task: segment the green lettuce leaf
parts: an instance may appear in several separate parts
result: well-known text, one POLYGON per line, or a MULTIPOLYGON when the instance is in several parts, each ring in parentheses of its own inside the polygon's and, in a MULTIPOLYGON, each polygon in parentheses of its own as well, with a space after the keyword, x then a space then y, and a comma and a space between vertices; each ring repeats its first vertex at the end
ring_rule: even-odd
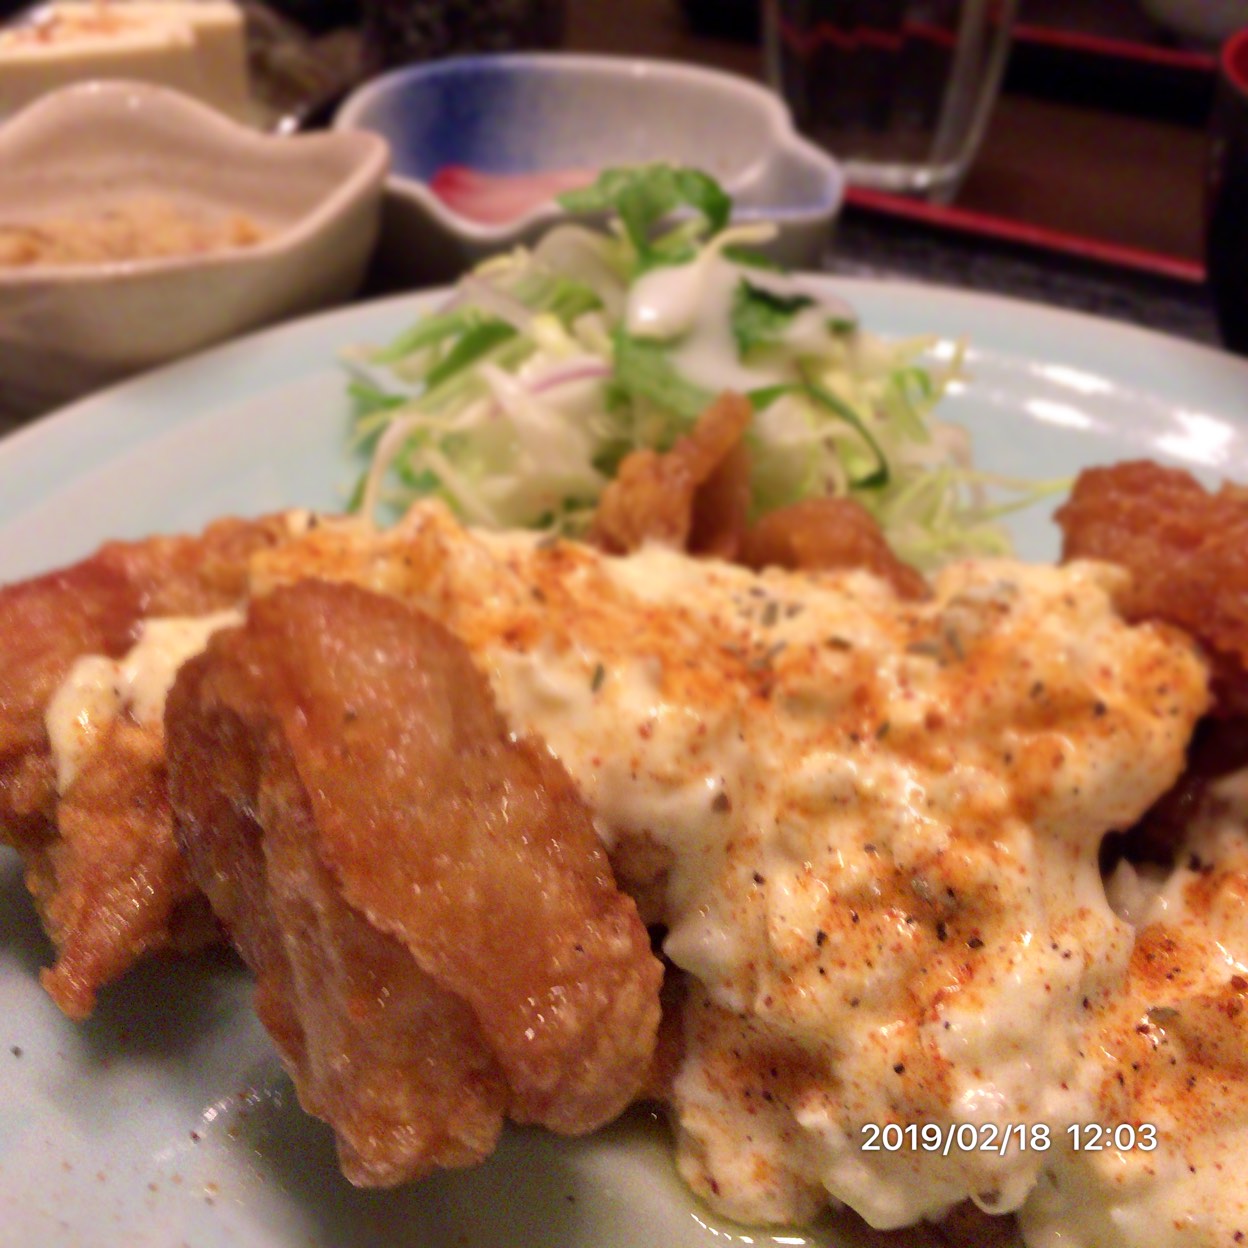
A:
POLYGON ((614 369, 610 386, 609 401, 616 406, 639 398, 678 418, 682 426, 691 426, 712 401, 712 394, 679 375, 663 344, 653 340, 636 338, 621 328, 614 333, 614 369))
POLYGON ((742 278, 734 291, 730 316, 732 330, 742 359, 759 346, 773 345, 780 340, 794 318, 802 309, 813 306, 815 301, 809 296, 801 294, 783 295, 751 283, 748 279, 742 278))
POLYGON ((695 248, 684 230, 665 237, 654 238, 655 228, 676 209, 688 206, 700 219, 699 235, 710 238, 727 226, 732 210, 732 198, 711 178, 702 172, 663 164, 654 164, 604 170, 592 185, 559 195, 559 204, 572 213, 611 213, 619 218, 637 254, 641 269, 680 262, 693 256, 695 248))

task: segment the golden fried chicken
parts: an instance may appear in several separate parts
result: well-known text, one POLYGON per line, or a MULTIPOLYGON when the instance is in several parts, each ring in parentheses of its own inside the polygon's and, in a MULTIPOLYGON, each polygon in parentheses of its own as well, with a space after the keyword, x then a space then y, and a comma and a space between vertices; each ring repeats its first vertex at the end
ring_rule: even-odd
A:
POLYGON ((856 499, 824 497, 806 500, 771 512, 749 526, 751 462, 744 436, 753 414, 749 402, 739 394, 725 393, 701 415, 692 431, 666 452, 636 451, 622 462, 617 477, 605 488, 589 533, 589 542, 612 554, 628 554, 650 541, 694 554, 737 561, 751 568, 823 571, 862 569, 888 581, 901 597, 920 600, 930 592, 923 575, 893 554, 877 522, 856 499))
POLYGON ((1174 624, 1198 639, 1210 654, 1214 669, 1215 714, 1248 714, 1248 492, 1229 484, 1211 493, 1185 471, 1141 460, 1082 472, 1068 501, 1055 516, 1064 533, 1063 559, 1099 559, 1118 564, 1131 572, 1131 580, 1118 605, 1129 620, 1154 619, 1174 624))
POLYGON ((600 835, 665 936, 663 952, 687 977, 682 1043, 655 1084, 674 1106, 679 1172, 722 1215, 755 1222, 801 1221, 836 1199, 882 1228, 938 1218, 971 1197, 995 1215, 1017 1208, 1043 1176, 1039 1150, 865 1151, 864 1127, 878 1123, 992 1126, 1038 1121, 1055 1131, 1096 1116, 1085 1082, 1087 1008, 1124 982, 1133 932, 1107 903, 1098 856, 1104 834, 1128 828, 1180 775, 1193 726, 1208 706, 1206 667, 1189 640, 1168 627, 1124 625, 1111 603, 1126 574, 1098 563, 1044 569, 999 560, 958 563, 934 578, 931 596, 912 602, 866 571, 756 572, 650 545, 624 558, 530 535, 464 530, 440 504, 423 504, 385 534, 332 523, 253 561, 253 595, 313 576, 363 585, 431 614, 465 646, 515 734, 542 738, 592 807, 600 835))
POLYGON ((285 522, 272 519, 251 522, 229 520, 213 525, 200 537, 155 538, 133 543, 110 542, 90 558, 65 569, 0 589, 0 836, 22 854, 27 883, 58 954, 55 966, 42 973, 43 984, 67 1015, 82 1019, 93 1009, 96 992, 151 949, 199 944, 213 929, 174 847, 164 789, 163 732, 158 711, 142 717, 119 705, 120 662, 144 633, 144 621, 153 617, 198 616, 230 606, 244 595, 248 557, 286 536, 285 522), (58 758, 49 734, 49 715, 61 695, 62 757, 58 758))
POLYGON ((192 872, 258 978, 257 1006, 294 1078, 304 1108, 332 1123, 346 1176, 360 1185, 393 1185, 441 1166, 467 1165, 489 1154, 504 1116, 576 1135, 615 1117, 643 1087, 654 1048, 662 973, 633 903, 617 890, 587 809, 565 771, 543 745, 509 732, 464 645, 422 612, 356 587, 306 580, 253 601, 245 627, 220 633, 180 671, 166 714, 171 793, 178 839, 192 872))
POLYGON ((899 559, 888 545, 880 525, 860 503, 847 497, 823 497, 804 500, 766 514, 746 535, 740 553, 741 563, 757 569, 776 567, 791 570, 822 571, 864 569, 888 582, 901 598, 916 600, 926 598, 931 591, 919 571, 899 559))
POLYGON ((694 553, 735 558, 748 520, 750 461, 742 440, 752 418, 751 404, 742 395, 725 392, 703 413, 692 430, 668 451, 637 450, 622 461, 615 479, 604 488, 589 536, 590 542, 611 553, 628 553, 650 540, 694 553))

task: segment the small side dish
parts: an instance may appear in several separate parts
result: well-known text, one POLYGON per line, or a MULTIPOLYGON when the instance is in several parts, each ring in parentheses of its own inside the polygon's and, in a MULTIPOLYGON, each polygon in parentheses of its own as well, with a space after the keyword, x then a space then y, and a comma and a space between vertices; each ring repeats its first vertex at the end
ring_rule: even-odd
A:
POLYGON ((361 281, 375 242, 387 148, 375 135, 324 134, 282 138, 259 134, 176 92, 140 83, 84 83, 44 97, 0 128, 0 245, 9 261, 0 261, 0 410, 20 415, 44 410, 123 376, 166 362, 241 332, 348 299, 361 281), (96 222, 76 230, 71 222, 96 222))
POLYGON ((584 171, 586 183, 604 168, 662 162, 706 170, 734 196, 738 221, 771 220, 779 229, 769 250, 777 260, 794 267, 816 267, 841 203, 844 182, 836 161, 797 134, 782 100, 740 76, 661 61, 606 56, 518 54, 461 58, 403 68, 368 82, 349 96, 335 118, 336 129, 373 131, 386 138, 395 154, 381 247, 384 270, 399 287, 454 280, 469 266, 517 244, 530 244, 569 213, 554 200, 569 172, 584 171), (499 209, 499 194, 527 183, 526 192, 499 209), (482 189, 496 202, 483 209, 482 189))

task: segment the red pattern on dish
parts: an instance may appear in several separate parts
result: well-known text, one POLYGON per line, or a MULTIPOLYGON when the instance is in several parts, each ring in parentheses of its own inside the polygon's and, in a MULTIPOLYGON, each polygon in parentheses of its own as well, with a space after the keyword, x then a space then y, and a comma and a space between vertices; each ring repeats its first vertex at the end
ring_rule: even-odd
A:
POLYGON ((455 213, 470 220, 484 224, 502 224, 519 218, 564 192, 588 185, 596 176, 592 170, 560 170, 536 172, 529 174, 493 174, 455 164, 439 169, 429 183, 431 191, 455 213))

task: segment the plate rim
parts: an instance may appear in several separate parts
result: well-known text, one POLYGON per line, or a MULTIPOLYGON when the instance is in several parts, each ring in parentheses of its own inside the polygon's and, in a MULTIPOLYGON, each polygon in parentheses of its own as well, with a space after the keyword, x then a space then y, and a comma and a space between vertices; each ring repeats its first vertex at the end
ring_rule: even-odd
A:
MULTIPOLYGON (((213 373, 229 369, 234 361, 258 361, 277 344, 293 344, 303 366, 271 377, 267 385, 278 386, 339 367, 333 354, 311 358, 298 345, 305 336, 318 344, 337 335, 343 347, 352 339, 352 327, 364 320, 393 321, 396 334, 403 321, 445 294, 447 288, 439 287, 364 301, 259 331, 107 388, 48 414, 0 440, 0 480, 30 464, 48 465, 59 457, 78 469, 64 479, 63 488, 73 490, 80 475, 106 465, 108 460, 82 462, 79 433, 123 420, 131 399, 164 389, 175 394, 180 385, 209 389, 201 402, 168 411, 168 428, 197 419, 209 419, 223 402, 213 373)), ((849 298, 900 306, 912 302, 920 316, 930 307, 949 309, 953 316, 973 316, 979 324, 1002 323, 1000 331, 976 345, 1024 360, 1036 358, 1028 345, 1048 333, 1106 354, 1108 375, 1122 377, 1121 365, 1109 366, 1110 355, 1152 352, 1181 368, 1186 364, 1220 373, 1248 395, 1248 362, 1225 352, 1130 324, 1014 298, 921 283, 884 281, 818 273, 806 275, 849 298)), ((0 536, 30 508, 28 503, 9 507, 0 496, 0 536)), ((137 426, 116 450, 142 446, 146 437, 137 426)), ((1248 430, 1248 406, 1232 418, 1248 430)), ((935 323, 931 330, 941 338, 954 337, 935 323)), ((894 334, 892 327, 871 325, 867 327, 894 334)), ((341 374, 345 405, 346 373, 341 374)))
MULTIPOLYGON (((37 457, 57 451, 57 439, 72 439, 80 424, 100 420, 100 415, 157 385, 174 383, 288 340, 394 310, 397 319, 405 308, 416 314, 424 303, 449 293, 451 287, 435 286, 358 302, 258 330, 116 383, 22 424, 0 439, 0 470, 28 455, 37 457)), ((805 270, 797 275, 827 285, 852 301, 856 293, 869 298, 894 296, 903 304, 910 301, 949 303, 956 310, 998 312, 1002 318, 1025 318, 1046 330, 1085 329, 1110 350, 1116 345, 1165 351, 1169 356, 1240 374, 1248 384, 1248 361, 1219 348, 1132 323, 1001 294, 973 291, 951 286, 910 281, 842 276, 805 270)), ((6 513, 0 501, 0 527, 19 513, 6 513)), ((934 325, 931 332, 941 337, 941 330, 934 325)), ((1248 407, 1241 418, 1248 425, 1248 407)), ((339 362, 327 357, 325 365, 339 362)))

